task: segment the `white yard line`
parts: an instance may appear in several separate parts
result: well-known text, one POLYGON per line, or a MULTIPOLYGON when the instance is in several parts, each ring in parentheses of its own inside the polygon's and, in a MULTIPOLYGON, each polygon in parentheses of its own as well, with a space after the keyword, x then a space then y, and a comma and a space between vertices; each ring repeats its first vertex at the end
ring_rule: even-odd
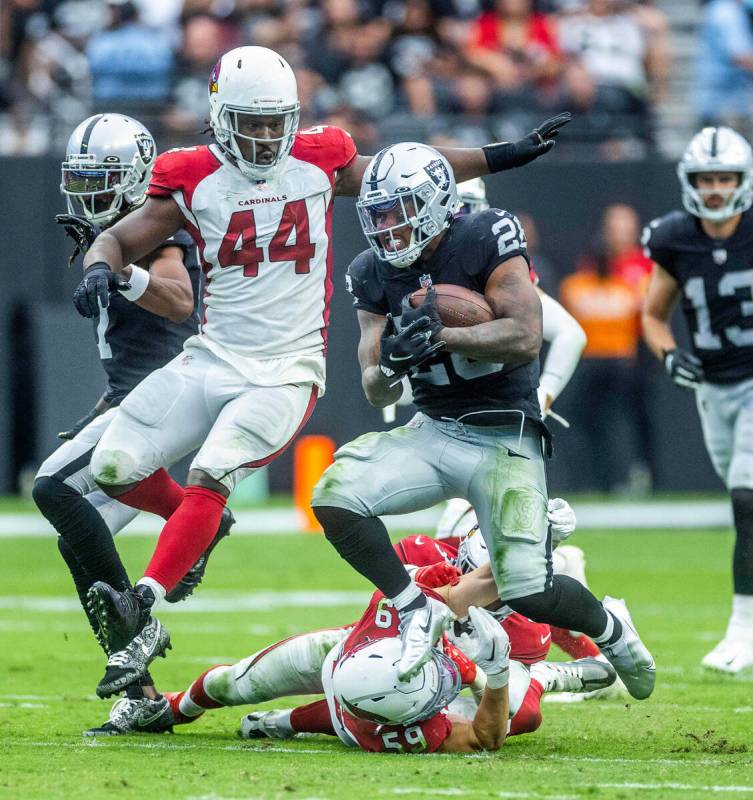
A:
MULTIPOLYGON (((687 529, 698 528, 728 527, 732 524, 730 504, 726 499, 697 501, 691 500, 679 502, 646 501, 639 503, 617 502, 595 503, 575 503, 579 529, 624 529, 647 528, 687 529)), ((234 511, 237 522, 232 536, 291 533, 299 530, 301 520, 294 508, 234 511)), ((28 538, 53 536, 54 532, 42 515, 31 513, 2 513, 0 517, 0 538, 28 538)), ((441 513, 440 506, 411 514, 386 517, 385 521, 390 531, 432 531, 441 513)), ((143 513, 125 529, 124 533, 135 535, 157 535, 164 524, 161 518, 143 513)))

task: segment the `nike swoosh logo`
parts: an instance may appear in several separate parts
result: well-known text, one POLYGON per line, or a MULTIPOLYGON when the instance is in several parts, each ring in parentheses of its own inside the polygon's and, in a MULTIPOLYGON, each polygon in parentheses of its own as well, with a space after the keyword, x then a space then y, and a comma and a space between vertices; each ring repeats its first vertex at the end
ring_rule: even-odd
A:
POLYGON ((540 638, 540 642, 543 646, 551 637, 551 633, 543 637, 542 635, 540 638))
POLYGON ((418 626, 420 630, 424 632, 425 634, 429 634, 430 633, 431 625, 431 616, 430 616, 425 626, 424 625, 420 625, 418 626))
POLYGON ((397 357, 392 354, 390 354, 389 359, 390 357, 390 361, 394 361, 395 362, 400 361, 404 361, 413 357, 412 355, 408 355, 400 357, 397 357))
POLYGON ((147 719, 140 719, 137 723, 139 727, 143 727, 150 724, 158 719, 162 715, 163 711, 162 709, 147 719))
POLYGON ((421 541, 423 537, 420 535, 416 537, 414 541, 417 546, 419 546, 421 545, 421 541))
POLYGON ((491 653, 489 657, 489 661, 493 663, 496 650, 496 642, 492 642, 492 648, 491 653))

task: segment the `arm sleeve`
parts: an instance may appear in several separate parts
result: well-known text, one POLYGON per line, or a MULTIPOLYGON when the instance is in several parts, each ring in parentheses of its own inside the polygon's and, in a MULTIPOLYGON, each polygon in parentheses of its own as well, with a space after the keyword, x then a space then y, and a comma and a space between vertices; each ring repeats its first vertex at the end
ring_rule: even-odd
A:
POLYGON ((353 305, 358 309, 385 316, 389 310, 389 304, 380 283, 373 274, 373 256, 371 251, 366 251, 357 256, 349 266, 345 277, 347 290, 353 298, 353 305))
POLYGON ((509 212, 497 209, 491 209, 478 213, 472 223, 468 245, 472 258, 465 260, 466 270, 475 284, 475 289, 483 294, 489 277, 499 265, 516 256, 522 256, 530 266, 524 229, 516 216, 509 212))
POLYGON ((586 335, 579 323, 553 298, 545 293, 541 297, 543 316, 543 331, 544 339, 551 344, 541 371, 540 386, 554 401, 566 386, 574 372, 586 343, 586 335))

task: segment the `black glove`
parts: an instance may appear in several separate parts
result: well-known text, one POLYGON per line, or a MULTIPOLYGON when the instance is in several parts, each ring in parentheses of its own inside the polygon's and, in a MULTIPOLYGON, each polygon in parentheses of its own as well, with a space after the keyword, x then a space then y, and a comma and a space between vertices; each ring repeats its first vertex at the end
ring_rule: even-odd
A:
POLYGON ((400 379, 412 369, 432 357, 445 346, 444 342, 431 343, 431 330, 428 317, 420 317, 398 332, 391 314, 387 314, 387 321, 381 340, 379 366, 383 374, 389 378, 400 379))
POLYGON ((92 223, 84 217, 70 214, 60 214, 55 216, 55 222, 63 226, 67 235, 73 240, 75 247, 69 259, 69 266, 80 253, 84 255, 101 231, 100 227, 92 223))
POLYGON ((554 145, 560 129, 571 121, 572 115, 568 112, 563 112, 554 117, 548 119, 523 138, 515 142, 505 142, 489 144, 482 148, 485 154, 489 172, 493 173, 525 165, 551 150, 554 145))
POLYGON ((400 325, 402 330, 414 322, 422 317, 428 318, 428 326, 431 332, 431 339, 436 341, 436 338, 443 327, 445 327, 440 317, 436 304, 436 292, 434 288, 430 287, 427 292, 424 300, 422 304, 416 308, 412 308, 410 304, 410 294, 405 295, 401 302, 401 310, 400 325))
POLYGON ((73 299, 74 304, 79 314, 89 318, 99 316, 100 308, 106 308, 109 304, 109 292, 121 289, 130 289, 130 284, 120 275, 112 271, 105 262, 97 262, 84 271, 84 277, 74 292, 73 299))
POLYGON ((665 369, 675 384, 687 388, 695 388, 705 379, 701 361, 694 355, 680 348, 665 351, 664 358, 665 369))

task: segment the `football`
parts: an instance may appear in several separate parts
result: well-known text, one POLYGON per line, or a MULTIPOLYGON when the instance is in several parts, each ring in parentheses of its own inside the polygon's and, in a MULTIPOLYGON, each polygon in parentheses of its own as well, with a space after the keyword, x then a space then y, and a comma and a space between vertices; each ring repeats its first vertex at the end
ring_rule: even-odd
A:
MULTIPOLYGON (((436 303, 441 320, 448 327, 468 327, 494 320, 495 316, 492 309, 483 295, 472 290, 454 284, 438 284, 433 287, 436 293, 436 303)), ((409 299, 411 307, 415 308, 422 304, 426 296, 427 288, 421 288, 411 294, 409 299)))

